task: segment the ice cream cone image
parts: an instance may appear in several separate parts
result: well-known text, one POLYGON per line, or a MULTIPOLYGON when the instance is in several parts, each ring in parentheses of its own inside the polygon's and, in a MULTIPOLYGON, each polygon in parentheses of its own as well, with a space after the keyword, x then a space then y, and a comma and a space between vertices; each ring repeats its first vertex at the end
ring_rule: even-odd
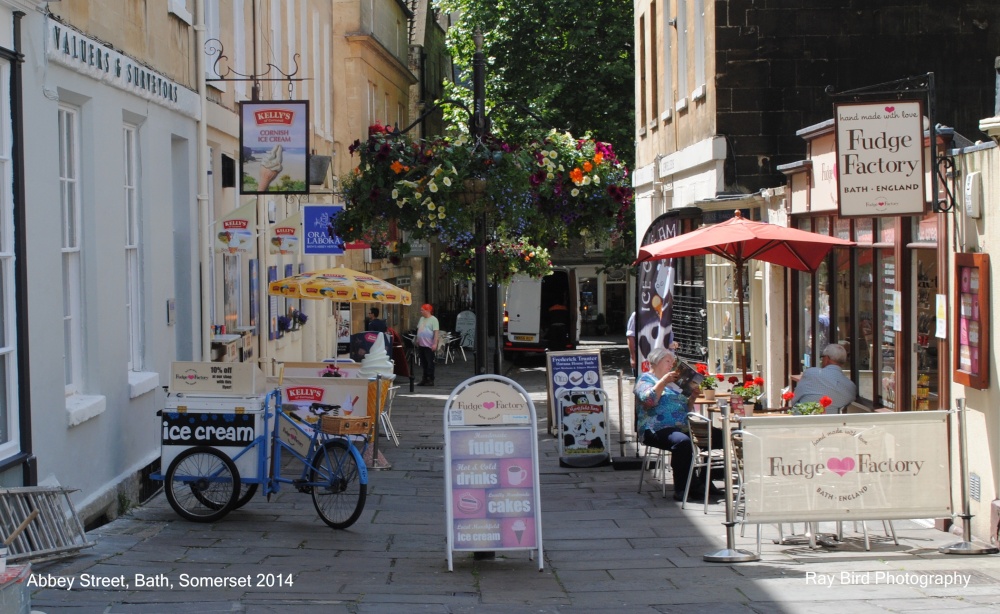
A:
POLYGON ((518 520, 513 523, 512 527, 511 527, 517 541, 520 545, 522 538, 523 534, 527 527, 523 520, 518 520))
POLYGON ((283 148, 279 143, 261 160, 260 169, 258 190, 262 192, 267 191, 270 185, 283 169, 283 148))

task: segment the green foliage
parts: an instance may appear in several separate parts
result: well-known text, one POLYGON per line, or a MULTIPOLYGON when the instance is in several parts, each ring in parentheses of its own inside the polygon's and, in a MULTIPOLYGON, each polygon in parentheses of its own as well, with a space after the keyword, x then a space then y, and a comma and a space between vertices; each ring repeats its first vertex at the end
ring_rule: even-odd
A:
MULTIPOLYGON (((621 0, 458 0, 438 0, 437 6, 459 17, 448 29, 449 50, 464 83, 446 85, 445 97, 464 101, 472 109, 472 63, 475 47, 472 36, 478 26, 484 36, 484 54, 486 58, 486 104, 492 132, 511 142, 525 142, 540 125, 592 136, 595 140, 613 144, 626 168, 634 161, 634 69, 633 50, 634 28, 632 3, 621 0)), ((604 253, 603 269, 630 268, 634 260, 635 230, 634 208, 622 212, 621 232, 612 236, 615 245, 604 253)), ((469 120, 464 110, 453 106, 445 115, 462 130, 469 120)))
MULTIPOLYGON (((622 235, 634 224, 633 197, 626 170, 609 144, 554 131, 534 136, 515 147, 490 136, 476 142, 463 135, 453 139, 440 137, 416 141, 380 125, 372 125, 366 142, 357 141, 349 148, 360 162, 344 183, 345 211, 335 219, 336 233, 347 242, 361 240, 375 247, 387 243, 390 222, 414 238, 440 242, 456 260, 478 243, 473 231, 478 220, 487 218, 490 244, 495 244, 497 257, 524 258, 507 248, 514 244, 535 251, 554 246, 567 246, 585 236, 599 239, 622 235)), ((526 269, 523 263, 498 268, 494 278, 526 269)), ((549 271, 535 270, 533 262, 527 273, 542 276, 549 271)), ((467 273, 453 265, 449 270, 459 276, 467 273)), ((408 251, 406 244, 398 244, 397 255, 408 251)))
MULTIPOLYGON (((491 282, 505 284, 516 274, 520 273, 535 278, 540 278, 549 274, 553 268, 548 251, 544 248, 532 245, 523 239, 513 241, 496 240, 489 243, 486 248, 486 264, 487 276, 491 282)), ((459 249, 448 247, 441 254, 440 258, 443 272, 455 278, 470 280, 475 279, 475 247, 459 249)))
MULTIPOLYGON (((632 165, 634 140, 634 70, 633 53, 634 27, 632 3, 620 0, 439 0, 437 5, 460 16, 448 31, 449 47, 456 65, 471 80, 472 59, 475 50, 472 35, 478 26, 484 34, 484 51, 488 61, 486 76, 486 96, 495 134, 504 134, 509 140, 520 140, 539 125, 526 111, 543 118, 550 126, 593 135, 596 139, 613 144, 627 165, 632 165)), ((471 92, 460 89, 448 92, 448 96, 471 101, 471 92)))

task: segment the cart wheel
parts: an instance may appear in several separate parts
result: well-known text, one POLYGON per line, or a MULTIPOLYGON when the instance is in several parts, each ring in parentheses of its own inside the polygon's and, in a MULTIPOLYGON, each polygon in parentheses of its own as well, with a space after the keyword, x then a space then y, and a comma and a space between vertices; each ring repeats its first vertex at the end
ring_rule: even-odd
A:
POLYGON ((259 484, 255 483, 250 484, 242 483, 240 492, 232 509, 238 509, 246 505, 255 495, 258 489, 259 484))
POLYGON ((165 493, 169 503, 176 513, 187 520, 195 522, 211 522, 222 518, 235 506, 240 493, 238 470, 230 458, 214 448, 206 446, 196 446, 182 452, 173 460, 165 476, 165 493))
POLYGON ((326 524, 335 529, 343 529, 352 525, 360 516, 366 500, 367 484, 361 484, 357 458, 351 451, 347 443, 341 440, 334 439, 327 442, 317 450, 311 462, 310 477, 313 501, 318 514, 326 524))

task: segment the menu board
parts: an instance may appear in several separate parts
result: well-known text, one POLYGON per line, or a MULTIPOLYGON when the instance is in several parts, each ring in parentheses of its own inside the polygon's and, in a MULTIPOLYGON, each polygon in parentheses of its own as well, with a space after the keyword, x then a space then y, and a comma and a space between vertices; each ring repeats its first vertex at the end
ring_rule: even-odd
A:
POLYGON ((978 295, 980 282, 978 269, 971 267, 961 267, 959 273, 960 292, 959 297, 959 315, 958 319, 959 333, 959 353, 958 358, 959 368, 977 376, 980 372, 978 349, 980 343, 980 308, 978 295))
POLYGON ((547 365, 548 413, 550 433, 558 424, 557 413, 562 403, 572 403, 574 393, 590 390, 603 390, 601 378, 602 369, 599 350, 546 352, 547 365))
POLYGON ((973 388, 983 390, 989 387, 989 348, 990 344, 989 293, 989 259, 987 254, 977 253, 956 253, 955 258, 955 307, 958 311, 955 315, 954 354, 956 358, 953 376, 955 382, 973 388))
POLYGON ((533 495, 534 467, 531 451, 534 428, 500 428, 451 431, 449 441, 451 448, 451 503, 453 518, 453 549, 458 550, 491 550, 507 548, 534 548, 537 544, 535 526, 535 508, 533 495))
POLYGON ((513 380, 498 375, 479 375, 464 381, 451 394, 444 409, 445 447, 445 501, 447 520, 447 556, 449 572, 453 569, 453 551, 537 550, 539 570, 543 569, 539 474, 535 408, 527 392, 513 380))

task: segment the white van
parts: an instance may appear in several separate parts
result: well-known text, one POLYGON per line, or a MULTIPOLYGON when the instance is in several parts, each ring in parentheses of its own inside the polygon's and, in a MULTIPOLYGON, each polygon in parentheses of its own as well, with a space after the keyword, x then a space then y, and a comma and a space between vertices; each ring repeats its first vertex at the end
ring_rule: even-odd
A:
POLYGON ((547 350, 572 350, 577 348, 581 325, 578 304, 579 293, 574 269, 555 268, 552 273, 540 279, 519 275, 515 275, 507 287, 503 324, 503 358, 509 360, 527 354, 543 354, 547 350))

